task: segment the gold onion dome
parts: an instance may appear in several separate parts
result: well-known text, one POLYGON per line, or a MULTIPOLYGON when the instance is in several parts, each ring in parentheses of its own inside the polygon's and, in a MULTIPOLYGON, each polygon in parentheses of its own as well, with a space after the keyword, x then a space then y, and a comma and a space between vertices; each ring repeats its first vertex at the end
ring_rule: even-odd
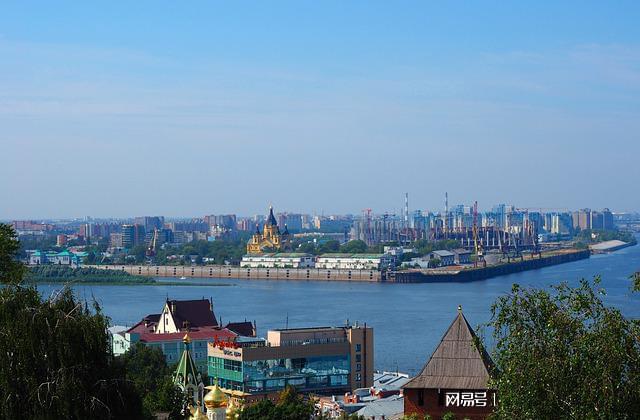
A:
POLYGON ((214 385, 205 388, 210 390, 204 397, 204 403, 207 409, 212 409, 219 408, 227 406, 227 397, 217 383, 217 378, 214 385))

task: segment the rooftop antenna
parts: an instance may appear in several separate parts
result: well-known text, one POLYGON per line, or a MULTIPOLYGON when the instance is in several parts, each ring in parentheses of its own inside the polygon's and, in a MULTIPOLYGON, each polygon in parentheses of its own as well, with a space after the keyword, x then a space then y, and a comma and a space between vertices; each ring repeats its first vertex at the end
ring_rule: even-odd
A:
POLYGON ((289 325, 288 313, 287 311, 286 318, 286 325, 285 329, 288 329, 289 325))

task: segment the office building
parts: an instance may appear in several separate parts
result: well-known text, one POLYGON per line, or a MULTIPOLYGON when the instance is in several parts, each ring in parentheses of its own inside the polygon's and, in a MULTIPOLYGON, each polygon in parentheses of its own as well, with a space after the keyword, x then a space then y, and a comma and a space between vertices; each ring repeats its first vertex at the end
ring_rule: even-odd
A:
POLYGON ((144 244, 145 233, 144 226, 136 224, 126 224, 122 226, 122 247, 126 249, 131 249, 135 246, 144 244))
POLYGON ((249 402, 272 397, 289 385, 296 387, 301 392, 310 392, 318 394, 341 394, 358 388, 369 387, 373 385, 373 331, 371 327, 357 325, 340 327, 322 327, 283 329, 268 331, 267 339, 241 338, 230 344, 221 340, 208 345, 208 370, 210 379, 218 378, 221 387, 229 392, 234 391, 242 394, 245 400, 249 402))
POLYGON ((164 226, 164 217, 160 216, 144 216, 142 217, 136 217, 134 220, 134 224, 139 225, 143 227, 146 233, 153 232, 154 229, 162 229, 164 226))

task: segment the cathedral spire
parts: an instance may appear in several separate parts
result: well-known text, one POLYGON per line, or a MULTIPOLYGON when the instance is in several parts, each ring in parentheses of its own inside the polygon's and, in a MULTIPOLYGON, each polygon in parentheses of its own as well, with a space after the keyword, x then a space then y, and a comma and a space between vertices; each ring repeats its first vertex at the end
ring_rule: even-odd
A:
POLYGON ((277 226, 277 222, 273 213, 273 208, 271 205, 269 208, 269 214, 267 222, 267 225, 273 226, 277 226))

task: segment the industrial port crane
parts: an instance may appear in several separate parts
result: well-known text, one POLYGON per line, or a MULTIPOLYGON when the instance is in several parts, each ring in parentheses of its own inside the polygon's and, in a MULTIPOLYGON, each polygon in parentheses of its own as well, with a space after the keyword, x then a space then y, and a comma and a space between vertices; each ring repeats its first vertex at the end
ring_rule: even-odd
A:
POLYGON ((484 258, 484 253, 483 248, 481 243, 478 239, 478 219, 477 202, 475 200, 473 210, 473 234, 474 246, 476 257, 474 264, 475 267, 477 267, 480 260, 486 268, 486 261, 484 258))
POLYGON ((158 229, 154 227, 154 231, 152 239, 149 244, 146 254, 147 257, 152 257, 156 255, 156 247, 158 235, 158 229))

